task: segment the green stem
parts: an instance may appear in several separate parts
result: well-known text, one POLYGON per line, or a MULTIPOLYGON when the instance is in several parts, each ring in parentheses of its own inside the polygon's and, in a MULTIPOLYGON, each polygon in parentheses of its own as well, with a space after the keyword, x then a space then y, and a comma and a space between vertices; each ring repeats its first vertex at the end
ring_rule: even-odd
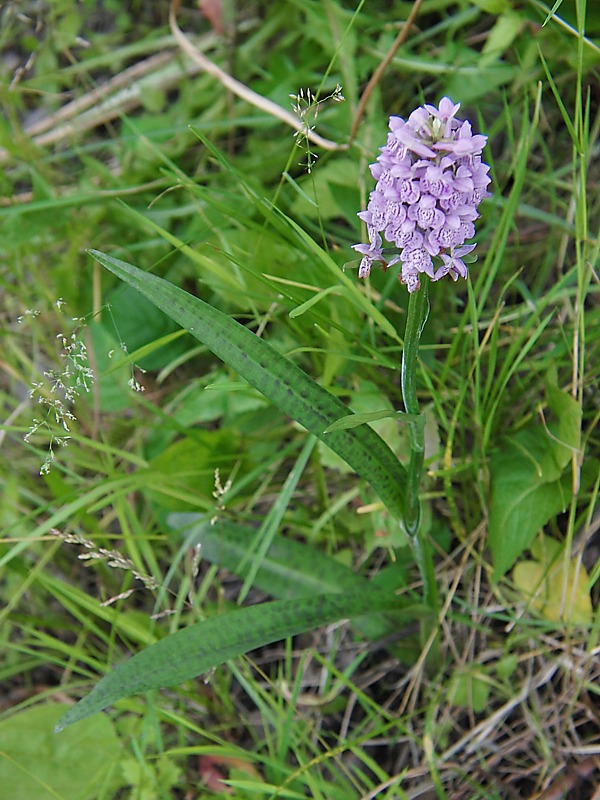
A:
POLYGON ((424 459, 424 433, 416 389, 416 375, 420 337, 428 314, 427 285, 424 280, 423 288, 410 294, 402 357, 401 384, 403 399, 406 413, 416 418, 408 421, 411 448, 404 520, 406 531, 411 537, 418 532, 420 513, 419 502, 419 491, 424 459))
POLYGON ((421 289, 410 294, 403 350, 401 374, 401 389, 406 413, 414 417, 408 421, 411 453, 409 463, 404 520, 404 524, 423 583, 424 602, 437 612, 438 606, 438 596, 432 555, 428 540, 420 530, 420 508, 419 495, 424 459, 424 419, 420 412, 416 389, 416 377, 420 337, 429 313, 427 277, 423 276, 421 289))

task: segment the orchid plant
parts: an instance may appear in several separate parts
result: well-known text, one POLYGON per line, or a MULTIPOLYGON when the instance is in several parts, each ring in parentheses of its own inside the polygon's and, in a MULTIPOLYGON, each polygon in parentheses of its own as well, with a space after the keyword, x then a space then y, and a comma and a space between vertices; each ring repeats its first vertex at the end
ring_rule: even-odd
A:
POLYGON ((377 182, 366 209, 357 215, 367 224, 369 244, 355 244, 353 248, 363 255, 359 268, 359 278, 369 277, 373 263, 380 263, 384 270, 399 262, 402 266, 398 277, 410 292, 401 371, 401 389, 409 426, 411 449, 403 520, 423 581, 425 600, 432 608, 437 609, 437 593, 432 560, 427 540, 419 531, 419 494, 424 458, 424 427, 420 414, 416 391, 416 372, 419 340, 428 315, 427 280, 437 281, 448 275, 455 281, 468 278, 468 269, 463 259, 475 249, 475 244, 465 244, 475 236, 474 220, 479 216, 478 207, 484 197, 489 196, 489 167, 480 158, 488 137, 473 133, 470 122, 455 118, 460 106, 445 96, 437 107, 426 104, 412 112, 406 121, 396 116, 390 117, 388 139, 370 170, 377 182), (396 246, 382 248, 382 235, 396 246))
MULTIPOLYGON (((423 580, 423 600, 374 584, 331 560, 316 559, 311 574, 295 572, 292 564, 298 543, 283 544, 269 552, 272 572, 246 561, 247 578, 259 585, 263 573, 263 589, 284 599, 236 609, 176 631, 140 652, 105 676, 59 723, 58 729, 107 707, 124 696, 188 680, 250 650, 339 619, 357 618, 357 628, 379 637, 394 633, 402 620, 426 619, 429 628, 437 626, 438 605, 432 556, 419 522, 419 491, 424 459, 423 424, 415 388, 419 340, 428 312, 427 283, 446 276, 467 278, 465 258, 475 246, 464 242, 473 237, 478 205, 487 194, 488 168, 480 159, 487 137, 472 133, 470 123, 456 119, 459 105, 444 97, 438 108, 429 104, 412 112, 407 121, 391 116, 387 142, 371 171, 377 183, 366 210, 358 215, 367 225, 369 243, 354 246, 363 255, 358 276, 367 278, 375 261, 385 269, 401 261, 400 279, 410 293, 401 375, 403 397, 411 439, 411 457, 407 471, 380 436, 366 424, 369 415, 354 415, 344 404, 263 339, 229 316, 172 284, 119 259, 94 251, 89 252, 98 262, 145 296, 309 432, 296 479, 298 478, 317 439, 328 445, 376 492, 389 513, 390 524, 400 519, 408 536, 423 580), (368 625, 379 612, 386 612, 387 623, 368 625), (382 234, 394 247, 382 248, 382 234)), ((210 515, 173 514, 168 522, 183 533, 191 547, 201 544, 205 553, 215 545, 215 530, 210 515)), ((321 248, 290 218, 284 220, 299 241, 328 267, 368 313, 378 313, 321 248)), ((254 531, 224 520, 219 533, 218 548, 230 547, 232 564, 239 564, 239 549, 253 537, 254 531)), ((244 187, 262 213, 272 214, 272 208, 248 186, 244 187)), ((267 521, 273 531, 282 514, 277 507, 267 521)), ((217 159, 224 160, 208 141, 202 140, 217 159)))

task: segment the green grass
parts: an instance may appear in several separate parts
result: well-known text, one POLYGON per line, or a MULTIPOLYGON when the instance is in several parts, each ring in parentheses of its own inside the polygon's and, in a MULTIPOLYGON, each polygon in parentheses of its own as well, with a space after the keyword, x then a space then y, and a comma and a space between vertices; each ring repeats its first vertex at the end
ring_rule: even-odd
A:
POLYGON ((198 796, 249 798, 507 798, 555 792, 565 797, 591 797, 598 782, 598 547, 600 320, 598 301, 598 72, 600 64, 600 14, 594 3, 562 3, 553 16, 542 3, 423 2, 414 25, 372 93, 352 143, 349 138, 362 92, 399 33, 413 3, 286 2, 222 3, 224 35, 217 35, 192 5, 178 12, 178 25, 203 53, 253 91, 288 110, 301 88, 328 97, 341 84, 345 102, 325 101, 312 125, 339 149, 313 146, 308 174, 306 142, 278 119, 234 96, 181 55, 169 29, 167 4, 49 1, 1 10, 0 137, 0 290, 2 298, 0 515, 0 673, 5 689, 0 712, 0 777, 16 798, 162 798, 198 796), (427 413, 423 524, 432 545, 442 612, 435 660, 423 649, 424 615, 375 614, 322 627, 256 650, 176 686, 122 698, 112 708, 54 734, 58 718, 117 665, 170 634, 245 605, 334 589, 366 596, 367 579, 420 604, 420 577, 397 521, 368 482, 206 347, 86 253, 92 248, 180 286, 257 335, 357 414, 383 413, 373 426, 405 466, 409 457, 408 432, 391 414, 402 408, 399 374, 408 296, 393 268, 359 283, 352 244, 365 239, 357 217, 374 185, 367 167, 385 140, 388 119, 445 95, 462 104, 461 115, 490 138, 484 155, 494 179, 477 224, 477 258, 467 282, 431 284, 431 312, 422 337, 417 381, 421 409, 427 413), (84 341, 95 383, 55 413, 49 371, 59 374, 84 341), (89 108, 69 106, 109 84, 116 112, 96 98, 89 108), (202 515, 203 524, 184 535, 173 522, 182 514, 202 515), (109 82, 135 66, 142 72, 125 86, 109 82), (231 793, 208 775, 213 768, 231 785, 231 793), (64 410, 71 440, 61 447, 64 410), (35 418, 43 425, 24 442, 35 418), (51 445, 54 459, 40 475, 51 445))

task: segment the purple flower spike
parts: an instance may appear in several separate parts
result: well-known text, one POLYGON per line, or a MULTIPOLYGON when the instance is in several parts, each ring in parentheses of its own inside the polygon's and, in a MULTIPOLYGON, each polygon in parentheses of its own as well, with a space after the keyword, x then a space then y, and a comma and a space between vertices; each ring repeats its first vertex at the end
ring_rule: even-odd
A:
POLYGON ((363 255, 358 277, 367 277, 374 262, 380 262, 385 269, 398 261, 402 263, 400 279, 412 293, 420 288, 420 274, 425 272, 434 282, 448 274, 455 281, 460 277, 467 278, 468 270, 462 258, 475 248, 475 244, 465 245, 465 241, 475 235, 473 221, 479 217, 478 206, 482 199, 489 196, 489 166, 481 162, 481 153, 487 141, 486 135, 473 134, 470 122, 456 119, 460 106, 444 96, 438 106, 426 105, 412 112, 407 121, 397 116, 390 117, 387 142, 371 169, 377 185, 370 196, 367 210, 357 215, 367 223, 370 244, 357 244, 352 247, 363 255), (382 235, 396 247, 382 250, 382 235))

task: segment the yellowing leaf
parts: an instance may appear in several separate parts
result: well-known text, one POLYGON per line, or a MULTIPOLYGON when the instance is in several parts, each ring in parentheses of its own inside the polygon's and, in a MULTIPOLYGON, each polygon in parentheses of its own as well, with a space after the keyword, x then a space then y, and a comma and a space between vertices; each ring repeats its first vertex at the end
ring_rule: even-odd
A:
POLYGON ((527 600, 531 609, 550 622, 566 621, 575 624, 587 625, 591 623, 593 614, 589 588, 589 577, 584 567, 574 559, 570 559, 565 570, 564 552, 557 541, 549 537, 543 537, 541 543, 532 548, 533 554, 541 560, 520 562, 513 570, 513 581, 520 594, 527 600))

